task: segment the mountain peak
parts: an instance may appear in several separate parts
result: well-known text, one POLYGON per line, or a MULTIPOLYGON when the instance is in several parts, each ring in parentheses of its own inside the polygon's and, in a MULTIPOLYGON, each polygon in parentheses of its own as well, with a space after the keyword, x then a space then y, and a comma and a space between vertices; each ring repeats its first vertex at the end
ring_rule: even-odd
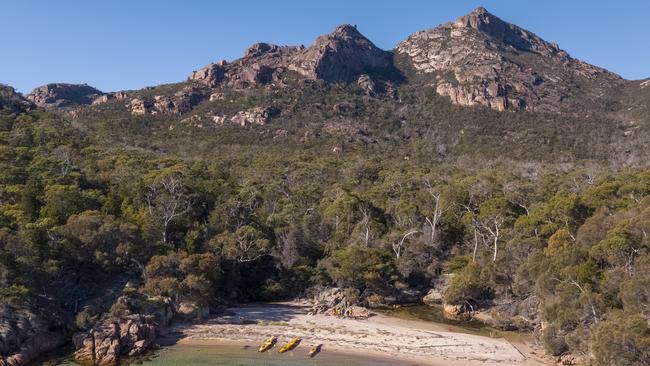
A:
POLYGON ((330 36, 337 37, 350 37, 354 38, 359 37, 365 38, 358 30, 356 26, 356 25, 345 24, 341 24, 335 28, 333 32, 329 34, 330 36))
POLYGON ((453 25, 456 28, 472 28, 478 31, 482 32, 504 42, 507 38, 521 38, 519 37, 513 37, 516 33, 520 33, 522 30, 518 27, 506 22, 489 12, 483 7, 478 7, 470 13, 464 16, 457 18, 453 25))
POLYGON ((557 112, 564 109, 571 109, 576 105, 578 97, 589 99, 602 93, 609 87, 620 83, 620 77, 607 71, 572 58, 555 44, 546 41, 533 33, 518 26, 507 22, 488 12, 485 8, 479 7, 468 14, 460 17, 454 21, 429 30, 415 33, 396 46, 396 53, 408 56, 417 73, 437 73, 436 88, 438 94, 447 96, 455 103, 463 105, 481 105, 500 110, 518 110, 522 109, 557 112), (577 95, 576 91, 581 89, 580 85, 590 85, 591 95, 577 95))

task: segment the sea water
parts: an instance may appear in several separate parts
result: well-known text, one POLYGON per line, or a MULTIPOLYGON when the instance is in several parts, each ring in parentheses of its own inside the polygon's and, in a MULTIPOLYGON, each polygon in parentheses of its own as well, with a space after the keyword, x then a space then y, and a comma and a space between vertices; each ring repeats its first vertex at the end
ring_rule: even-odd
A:
MULTIPOLYGON (((273 350, 261 354, 253 347, 229 345, 191 345, 177 344, 160 349, 145 357, 130 363, 131 365, 154 366, 217 366, 221 365, 236 366, 379 366, 392 366, 396 365, 405 366, 416 365, 416 363, 393 360, 388 358, 377 358, 331 352, 327 351, 326 347, 323 347, 322 352, 311 359, 307 354, 309 347, 301 347, 283 354, 273 350)), ((36 364, 38 365, 79 366, 69 357, 53 357, 36 364)))

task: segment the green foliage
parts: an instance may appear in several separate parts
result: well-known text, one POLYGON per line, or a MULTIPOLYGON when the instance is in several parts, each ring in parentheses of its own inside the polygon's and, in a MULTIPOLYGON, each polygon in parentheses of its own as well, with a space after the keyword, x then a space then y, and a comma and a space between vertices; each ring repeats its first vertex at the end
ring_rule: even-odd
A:
MULTIPOLYGON (((581 162, 600 159, 615 150, 600 117, 589 118, 497 112, 452 106, 429 88, 400 87, 401 102, 356 95, 352 86, 309 84, 282 89, 224 90, 228 99, 200 104, 193 113, 229 114, 262 103, 274 103, 284 111, 283 120, 248 128, 206 125, 200 129, 180 120, 188 115, 131 116, 120 100, 78 110, 73 121, 44 111, 0 112, 0 297, 27 297, 44 292, 71 310, 93 284, 103 285, 120 273, 145 280, 138 292, 211 306, 223 299, 234 301, 283 299, 301 295, 307 288, 334 285, 344 288, 348 299, 362 301, 392 296, 409 287, 425 292, 440 274, 455 274, 444 301, 481 307, 500 300, 538 298, 538 314, 546 325, 541 339, 551 353, 593 354, 600 363, 634 364, 644 352, 650 290, 650 172, 639 169, 601 170, 553 165, 554 160, 581 162), (347 102, 351 108, 337 112, 333 106, 347 102), (605 343, 608 332, 616 335, 610 347, 605 343), (332 146, 343 146, 343 152, 332 153, 332 146), (557 134, 559 124, 572 130, 557 134), (435 233, 430 222, 438 216, 435 233), (542 153, 548 164, 538 162, 542 153)), ((90 326, 94 313, 79 313, 78 328, 90 326)), ((180 84, 141 93, 154 94, 179 89, 180 84)), ((118 316, 128 310, 117 306, 112 312, 118 316)))
POLYGON ((594 360, 594 365, 611 366, 638 366, 650 364, 650 327, 646 318, 640 314, 634 313, 628 313, 618 310, 609 313, 607 319, 595 327, 593 344, 594 360))

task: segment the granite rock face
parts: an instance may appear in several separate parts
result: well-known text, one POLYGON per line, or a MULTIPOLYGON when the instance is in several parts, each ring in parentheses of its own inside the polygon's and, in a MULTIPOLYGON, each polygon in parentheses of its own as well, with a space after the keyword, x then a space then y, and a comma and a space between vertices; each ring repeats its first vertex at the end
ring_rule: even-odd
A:
POLYGON ((42 300, 20 304, 0 304, 0 366, 19 366, 28 364, 43 353, 53 350, 65 344, 69 339, 68 325, 70 320, 62 310, 53 305, 42 300))
POLYGON ((48 84, 35 88, 31 93, 26 96, 27 99, 39 106, 47 108, 61 108, 72 107, 91 104, 104 93, 97 89, 86 84, 52 83, 54 84, 48 84))
POLYGON ((148 350, 153 344, 156 337, 156 326, 147 324, 143 316, 138 314, 129 316, 119 321, 103 323, 99 324, 89 331, 77 333, 73 336, 73 342, 76 349, 75 356, 76 360, 84 362, 91 362, 97 365, 113 365, 117 364, 120 358, 126 356, 136 356, 141 354, 148 350))
POLYGON ((609 88, 621 85, 625 82, 616 74, 573 58, 555 44, 547 42, 530 32, 500 19, 483 8, 478 8, 469 14, 435 28, 415 33, 397 45, 395 55, 405 57, 417 74, 432 74, 437 93, 450 99, 453 103, 467 106, 480 105, 501 111, 510 110, 529 110, 549 112, 558 112, 575 107, 581 101, 596 98, 609 88))
POLYGON ((223 61, 211 64, 191 74, 190 80, 212 87, 223 84, 238 89, 274 83, 280 84, 290 71, 294 72, 307 79, 334 82, 352 82, 367 70, 374 70, 385 69, 392 67, 392 58, 389 52, 379 49, 353 26, 349 25, 340 25, 332 33, 318 37, 310 47, 298 46, 282 46, 266 43, 256 43, 246 50, 243 57, 230 63, 223 61))
POLYGON ((0 110, 6 109, 14 113, 18 113, 27 110, 32 109, 34 106, 30 101, 26 100, 23 96, 16 92, 14 88, 1 84, 0 85, 0 110))
POLYGON ((236 124, 241 126, 245 126, 253 124, 258 125, 263 125, 269 122, 273 118, 279 115, 281 111, 277 108, 272 106, 270 107, 258 107, 238 112, 234 116, 230 118, 231 123, 236 124))
POLYGON ((319 79, 331 82, 343 81, 348 82, 355 80, 358 76, 368 70, 389 69, 392 65, 392 58, 389 52, 384 51, 378 48, 358 31, 356 26, 346 25, 337 26, 332 33, 318 37, 310 47, 298 52, 293 59, 289 68, 310 79, 319 79))
POLYGON ((200 88, 190 86, 182 89, 171 95, 158 95, 153 97, 153 99, 143 98, 135 98, 131 100, 129 106, 133 115, 158 114, 181 114, 190 110, 196 105, 206 98, 206 93, 200 88))

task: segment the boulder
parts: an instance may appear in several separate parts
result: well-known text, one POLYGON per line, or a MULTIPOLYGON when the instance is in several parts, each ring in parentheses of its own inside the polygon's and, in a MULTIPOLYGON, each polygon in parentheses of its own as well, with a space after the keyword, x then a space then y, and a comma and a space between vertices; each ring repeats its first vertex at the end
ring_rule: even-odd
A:
POLYGON ((181 302, 178 307, 176 312, 179 317, 186 319, 197 319, 201 320, 207 317, 210 311, 208 307, 200 306, 193 302, 189 302, 181 302))
POLYGON ((433 288, 429 290, 429 292, 422 298, 422 302, 427 305, 431 306, 441 304, 443 300, 443 293, 438 290, 438 289, 433 288))
POLYGON ((315 302, 319 304, 324 305, 330 308, 333 307, 343 301, 345 297, 344 298, 343 290, 339 288, 335 287, 333 288, 328 288, 322 291, 317 292, 314 298, 315 302))
POLYGON ((442 274, 434 281, 433 286, 428 292, 422 299, 422 302, 427 305, 432 306, 440 304, 443 302, 443 296, 445 292, 449 286, 455 274, 442 274))
POLYGON ((458 319, 463 317, 466 311, 465 307, 463 305, 447 304, 443 304, 443 315, 448 318, 453 319, 458 319))

